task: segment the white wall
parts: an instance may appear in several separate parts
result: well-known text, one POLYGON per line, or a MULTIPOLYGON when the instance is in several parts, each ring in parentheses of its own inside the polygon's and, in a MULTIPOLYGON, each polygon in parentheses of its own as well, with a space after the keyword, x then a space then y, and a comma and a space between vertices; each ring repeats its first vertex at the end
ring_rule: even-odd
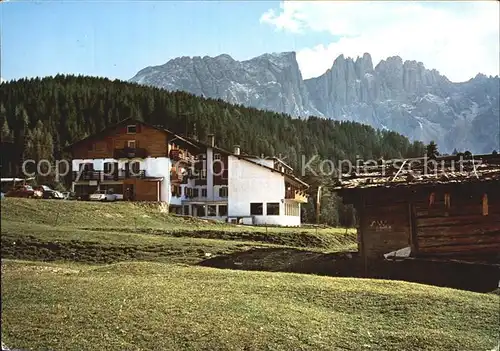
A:
POLYGON ((255 222, 253 223, 258 225, 261 224, 273 225, 286 226, 300 226, 301 223, 300 216, 289 216, 282 215, 278 216, 254 216, 255 222))
POLYGON ((250 203, 254 202, 259 203, 263 203, 263 215, 255 216, 255 224, 286 225, 291 225, 295 226, 300 225, 300 216, 285 216, 284 205, 283 201, 285 194, 285 183, 283 175, 281 174, 237 158, 233 156, 229 156, 229 178, 228 217, 245 216, 251 216, 250 209, 250 203), (280 207, 280 216, 273 215, 269 216, 266 213, 266 203, 279 203, 280 207))
MULTIPOLYGON (((207 184, 206 189, 207 187, 207 195, 206 199, 209 200, 213 200, 214 193, 213 188, 213 150, 211 147, 207 148, 206 157, 206 171, 207 179, 206 177, 207 184)), ((201 189, 200 191, 200 196, 201 194, 201 189)))
POLYGON ((160 189, 162 201, 167 202, 170 204, 173 199, 171 195, 170 178, 171 160, 166 157, 160 157, 156 158, 146 158, 141 164, 140 168, 145 170, 147 176, 158 177, 163 177, 163 181, 161 183, 161 189, 160 189))

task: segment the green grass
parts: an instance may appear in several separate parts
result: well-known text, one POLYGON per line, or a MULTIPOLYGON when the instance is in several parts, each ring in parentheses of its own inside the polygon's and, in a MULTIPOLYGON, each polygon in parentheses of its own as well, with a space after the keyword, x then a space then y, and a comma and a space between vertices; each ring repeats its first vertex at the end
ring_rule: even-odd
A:
POLYGON ((161 229, 172 232, 179 231, 215 230, 229 232, 248 232, 284 234, 299 233, 315 235, 345 234, 353 236, 355 229, 333 228, 312 228, 308 226, 301 228, 266 227, 238 225, 184 216, 173 215, 162 212, 160 206, 156 204, 123 202, 107 203, 84 202, 78 201, 44 200, 36 200, 16 198, 7 198, 1 202, 2 221, 5 220, 52 225, 62 225, 66 227, 105 228, 140 228, 161 229))
POLYGON ((131 262, 97 266, 40 263, 4 260, 2 264, 2 342, 11 347, 41 350, 317 350, 492 350, 498 341, 498 296, 392 281, 321 277, 308 275, 221 270, 156 263, 131 262))
POLYGON ((235 254, 249 266, 259 257, 258 265, 272 271, 330 263, 328 252, 351 251, 356 249, 355 231, 335 228, 270 228, 239 226, 165 214, 157 206, 127 203, 97 203, 49 200, 9 199, 1 201, 2 299, 2 343, 13 348, 40 350, 403 350, 492 350, 498 339, 498 295, 475 293, 402 282, 347 278, 336 278, 288 273, 221 270, 195 265, 209 257, 235 254), (259 255, 251 255, 252 250, 261 250, 259 255))
POLYGON ((351 230, 332 228, 311 229, 293 228, 268 228, 230 225, 196 218, 171 215, 160 211, 157 205, 137 204, 125 202, 117 203, 100 203, 48 200, 35 200, 10 198, 1 202, 2 218, 2 257, 33 260, 52 260, 75 261, 93 263, 106 263, 129 260, 139 260, 171 262, 196 263, 209 256, 222 255, 249 250, 251 248, 271 247, 298 248, 306 250, 327 252, 356 250, 355 233, 351 230))

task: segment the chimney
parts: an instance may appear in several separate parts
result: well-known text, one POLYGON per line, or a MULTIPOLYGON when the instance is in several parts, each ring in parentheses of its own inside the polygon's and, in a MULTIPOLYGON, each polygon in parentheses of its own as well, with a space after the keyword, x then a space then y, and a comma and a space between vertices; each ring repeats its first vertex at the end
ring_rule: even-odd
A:
POLYGON ((235 145, 234 148, 234 154, 236 155, 240 155, 240 147, 239 145, 235 145))
POLYGON ((215 147, 215 138, 214 134, 208 134, 208 142, 211 147, 215 147))

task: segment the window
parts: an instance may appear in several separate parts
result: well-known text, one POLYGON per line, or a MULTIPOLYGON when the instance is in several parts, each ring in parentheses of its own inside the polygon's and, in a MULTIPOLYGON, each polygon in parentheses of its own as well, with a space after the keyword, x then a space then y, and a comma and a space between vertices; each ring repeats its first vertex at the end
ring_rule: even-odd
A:
POLYGON ((199 196, 199 189, 195 188, 191 190, 193 190, 193 197, 195 197, 195 198, 199 196))
POLYGON ((227 216, 227 205, 219 205, 218 208, 219 211, 218 216, 227 216))
POLYGON ((185 215, 189 215, 189 207, 188 205, 184 205, 183 208, 183 214, 185 215))
POLYGON ((132 174, 133 175, 139 175, 140 171, 140 162, 136 161, 132 161, 131 163, 130 161, 130 166, 132 174))
POLYGON ((279 215, 280 209, 279 203, 267 203, 267 209, 266 214, 269 215, 279 215))
POLYGON ((128 140, 127 143, 127 147, 130 148, 136 148, 136 141, 134 140, 128 140))
POLYGON ((193 211, 195 215, 195 216, 204 217, 205 215, 205 205, 193 205, 193 211))
POLYGON ((102 142, 97 142, 94 147, 95 151, 102 152, 106 152, 107 150, 107 144, 108 143, 100 141, 102 142))
POLYGON ((228 188, 226 187, 223 187, 219 188, 219 197, 228 197, 228 188))
POLYGON ((204 197, 207 197, 207 190, 208 189, 204 188, 202 190, 201 188, 201 193, 202 195, 200 196, 204 197))
POLYGON ((299 207, 297 204, 291 203, 285 203, 285 215, 290 216, 299 216, 299 207))
POLYGON ((250 214, 253 215, 263 215, 263 204, 261 203, 250 203, 250 214))
POLYGON ((201 170, 200 178, 202 179, 206 179, 206 170, 204 169, 201 170))
POLYGON ((92 162, 90 162, 86 163, 88 162, 80 164, 80 169, 84 171, 92 171, 94 170, 94 166, 92 162))
POLYGON ((172 184, 171 189, 172 196, 180 197, 181 195, 181 187, 177 185, 173 185, 172 184))
POLYGON ((217 153, 215 154, 214 155, 214 160, 220 160, 221 159, 221 155, 217 153))
POLYGON ((137 126, 135 125, 128 125, 127 128, 127 134, 136 134, 137 126))
POLYGON ((207 216, 215 216, 217 215, 216 210, 216 205, 208 205, 207 208, 207 216))

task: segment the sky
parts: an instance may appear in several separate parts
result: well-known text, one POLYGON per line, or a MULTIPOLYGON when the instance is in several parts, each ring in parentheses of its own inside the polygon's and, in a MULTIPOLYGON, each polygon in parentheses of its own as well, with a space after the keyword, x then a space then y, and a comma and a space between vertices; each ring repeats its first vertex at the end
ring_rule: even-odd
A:
POLYGON ((2 80, 61 74, 80 74, 128 80, 144 67, 162 64, 178 56, 215 56, 225 53, 238 60, 249 59, 267 52, 295 51, 303 78, 315 77, 324 73, 339 55, 355 58, 369 52, 375 65, 382 59, 397 55, 403 59, 421 61, 428 69, 436 69, 455 82, 466 81, 478 74, 499 75, 500 47, 499 21, 500 9, 498 1, 446 2, 427 2, 299 1, 170 1, 58 1, 4 0, 0 5, 1 54, 0 75, 2 80))

